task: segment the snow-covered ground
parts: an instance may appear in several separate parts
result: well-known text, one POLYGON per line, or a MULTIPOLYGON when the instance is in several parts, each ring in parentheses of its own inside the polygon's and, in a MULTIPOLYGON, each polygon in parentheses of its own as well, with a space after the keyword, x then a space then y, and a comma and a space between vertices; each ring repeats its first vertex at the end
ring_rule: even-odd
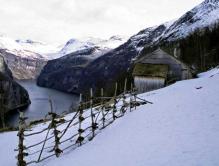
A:
MULTIPOLYGON (((95 137, 93 141, 87 143, 81 147, 63 154, 58 158, 55 157, 38 164, 46 166, 67 166, 65 165, 80 166, 144 166, 148 165, 153 166, 215 166, 219 165, 219 141, 218 143, 219 131, 219 67, 208 72, 199 75, 200 78, 184 81, 177 82, 177 83, 165 88, 140 95, 142 97, 154 103, 145 105, 138 107, 136 111, 127 114, 122 118, 119 119, 102 131, 95 137)), ((17 153, 13 151, 17 146, 18 140, 16 134, 18 132, 0 133, 0 157, 1 165, 8 166, 16 165, 16 161, 15 157, 17 153)), ((32 140, 26 140, 26 143, 32 144, 34 141, 44 139, 39 137, 32 140)), ((46 126, 40 125, 33 129, 38 130, 46 126)))

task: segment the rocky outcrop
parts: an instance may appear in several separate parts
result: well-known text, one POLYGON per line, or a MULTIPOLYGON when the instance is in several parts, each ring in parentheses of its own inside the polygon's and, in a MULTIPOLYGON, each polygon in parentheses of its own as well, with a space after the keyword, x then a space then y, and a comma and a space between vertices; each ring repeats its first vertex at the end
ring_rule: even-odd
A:
MULTIPOLYGON (((36 79, 36 78, 40 73, 42 69, 45 65, 47 61, 42 57, 40 55, 37 57, 34 56, 32 57, 19 56, 9 52, 8 51, 4 49, 0 49, 0 53, 4 58, 8 66, 12 72, 14 78, 19 79, 36 79)), ((29 53, 32 54, 37 54, 35 53, 29 53)))
POLYGON ((1 97, 0 104, 1 104, 0 108, 0 112, 1 114, 3 110, 5 112, 3 113, 8 113, 9 111, 21 108, 29 105, 30 103, 28 92, 21 86, 16 82, 13 79, 11 71, 10 71, 5 62, 3 57, 0 54, 0 93, 1 97))

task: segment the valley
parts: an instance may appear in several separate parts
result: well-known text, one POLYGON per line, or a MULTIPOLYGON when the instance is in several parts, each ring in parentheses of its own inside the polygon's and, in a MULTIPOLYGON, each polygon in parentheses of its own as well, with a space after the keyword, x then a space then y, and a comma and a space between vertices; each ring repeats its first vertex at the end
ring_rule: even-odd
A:
POLYGON ((0 9, 1 28, 0 33, 0 161, 2 166, 69 166, 214 166, 219 165, 219 145, 218 141, 219 131, 219 28, 219 0, 135 0, 91 0, 61 0, 53 1, 18 0, 1 2, 0 9))
MULTIPOLYGON (((53 111, 60 115, 69 113, 70 112, 74 111, 77 107, 79 102, 79 98, 77 95, 69 94, 51 89, 39 87, 36 85, 36 81, 32 80, 20 80, 16 81, 28 91, 31 102, 31 103, 28 107, 23 110, 25 112, 25 116, 28 117, 27 122, 35 121, 38 120, 43 119, 49 114, 47 113, 51 111, 49 100, 51 100, 53 105, 53 111)), ((19 118, 19 114, 20 113, 16 112, 12 114, 9 115, 7 119, 7 124, 14 127, 18 126, 19 118)))

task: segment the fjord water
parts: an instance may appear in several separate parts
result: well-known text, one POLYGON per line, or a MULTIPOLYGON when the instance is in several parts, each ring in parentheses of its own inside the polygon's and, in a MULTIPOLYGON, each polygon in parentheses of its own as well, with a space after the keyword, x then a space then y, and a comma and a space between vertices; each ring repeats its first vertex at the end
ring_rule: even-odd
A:
MULTIPOLYGON (((71 107, 76 108, 78 104, 80 98, 76 95, 61 92, 56 90, 40 87, 36 85, 36 81, 32 80, 23 80, 21 81, 16 81, 25 88, 28 92, 30 97, 31 102, 31 106, 30 104, 29 107, 24 110, 25 116, 26 117, 28 117, 28 121, 43 119, 47 114, 50 110, 49 97, 52 101, 53 105, 53 111, 60 115, 63 113, 65 113, 69 112, 69 108, 71 107)), ((18 113, 14 113, 7 118, 8 124, 8 125, 13 126, 17 126, 19 118, 19 114, 18 113)))

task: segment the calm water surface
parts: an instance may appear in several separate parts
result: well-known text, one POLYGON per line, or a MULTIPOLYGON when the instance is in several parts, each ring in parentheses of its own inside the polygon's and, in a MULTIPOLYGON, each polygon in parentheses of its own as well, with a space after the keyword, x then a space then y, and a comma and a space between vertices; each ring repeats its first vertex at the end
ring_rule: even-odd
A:
MULTIPOLYGON (((50 110, 50 105, 48 101, 50 97, 53 103, 54 112, 58 113, 59 115, 65 112, 69 112, 69 109, 71 106, 76 108, 78 104, 80 98, 76 95, 69 94, 61 92, 51 89, 39 87, 37 86, 35 81, 31 80, 26 80, 24 81, 18 81, 18 83, 24 87, 28 92, 30 97, 31 103, 31 105, 24 111, 25 113, 25 117, 28 117, 28 121, 31 121, 41 119, 45 117, 50 110)), ((8 124, 14 126, 18 125, 18 113, 15 113, 8 118, 8 124)))

